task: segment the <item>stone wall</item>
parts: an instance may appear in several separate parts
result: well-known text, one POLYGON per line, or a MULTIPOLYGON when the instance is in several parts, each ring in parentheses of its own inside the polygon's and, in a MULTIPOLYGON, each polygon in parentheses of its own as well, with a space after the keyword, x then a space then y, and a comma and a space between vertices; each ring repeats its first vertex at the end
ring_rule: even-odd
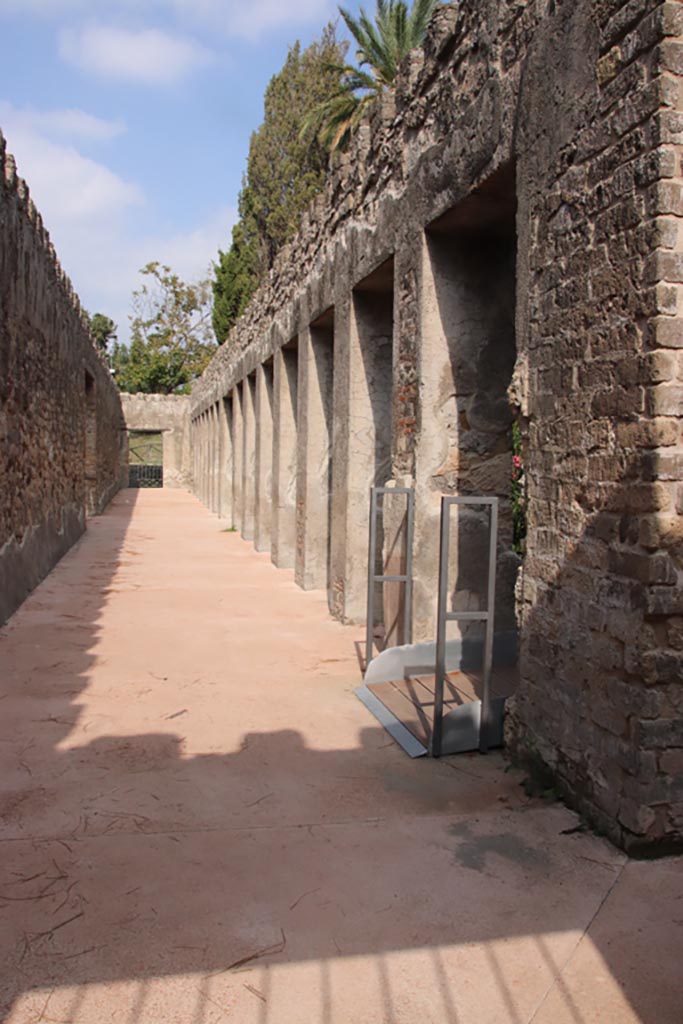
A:
POLYGON ((85 530, 86 516, 100 513, 119 487, 123 422, 118 394, 108 370, 96 350, 76 296, 60 265, 41 220, 0 134, 0 624, 5 620, 85 530))
POLYGON ((176 487, 189 488, 192 483, 192 474, 190 448, 190 397, 184 395, 137 394, 133 395, 121 394, 121 402, 127 430, 158 432, 162 432, 163 452, 163 486, 172 488, 176 487))
MULTIPOLYGON (((681 146, 683 139, 683 5, 665 0, 467 0, 438 9, 423 50, 405 61, 395 95, 374 110, 348 154, 337 160, 327 183, 251 304, 192 392, 198 494, 251 538, 259 512, 252 488, 262 428, 254 396, 261 367, 273 364, 271 551, 277 566, 293 566, 300 585, 327 587, 331 612, 348 622, 364 620, 368 495, 371 483, 410 484, 416 495, 414 627, 416 639, 434 637, 440 495, 497 495, 501 503, 496 612, 499 629, 520 629, 520 686, 507 727, 510 752, 552 778, 559 791, 629 851, 665 851, 681 843, 683 828, 683 270, 681 146), (529 536, 524 561, 512 552, 509 492, 513 419, 524 433, 529 536), (386 460, 386 407, 391 409, 390 468, 386 460), (391 363, 380 354, 390 342, 391 363)), ((453 607, 474 609, 483 599, 486 520, 476 512, 455 522, 451 570, 453 607)))

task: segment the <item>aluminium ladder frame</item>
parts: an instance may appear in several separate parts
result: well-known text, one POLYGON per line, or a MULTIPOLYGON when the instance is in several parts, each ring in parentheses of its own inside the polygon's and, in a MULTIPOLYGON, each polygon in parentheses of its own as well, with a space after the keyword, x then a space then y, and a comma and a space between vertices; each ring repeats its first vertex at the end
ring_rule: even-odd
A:
POLYGON ((464 497, 442 496, 440 534, 439 584, 437 622, 435 691, 431 746, 430 752, 433 757, 440 757, 442 752, 443 710, 445 678, 446 634, 447 623, 451 621, 479 621, 485 623, 483 683, 479 729, 479 751, 485 754, 488 750, 488 739, 491 720, 491 702, 490 687, 492 668, 496 583, 498 526, 498 512, 499 500, 495 497, 464 497), (460 505, 490 508, 487 608, 482 611, 451 612, 447 611, 449 590, 448 586, 451 518, 450 512, 452 505, 460 505))
POLYGON ((405 584, 404 603, 404 629, 403 644, 410 644, 412 640, 412 599, 413 581, 412 574, 415 494, 413 488, 405 487, 372 486, 370 492, 369 545, 367 599, 365 671, 372 660, 375 604, 375 583, 397 582, 405 584), (406 495, 405 574, 398 575, 376 574, 375 568, 377 549, 377 531, 378 495, 406 495))

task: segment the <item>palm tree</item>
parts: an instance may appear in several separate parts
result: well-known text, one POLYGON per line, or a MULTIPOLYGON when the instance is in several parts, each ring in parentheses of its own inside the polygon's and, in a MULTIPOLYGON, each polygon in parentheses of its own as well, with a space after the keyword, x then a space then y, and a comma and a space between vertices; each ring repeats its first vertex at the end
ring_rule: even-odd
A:
POLYGON ((377 0, 374 23, 362 7, 358 19, 340 6, 339 11, 357 44, 358 68, 351 65, 341 65, 333 67, 339 76, 339 84, 332 94, 309 114, 303 123, 302 134, 316 136, 330 151, 346 147, 353 132, 362 119, 370 103, 381 93, 392 86, 401 62, 408 52, 422 44, 431 16, 441 0, 414 0, 410 11, 405 0, 377 0))

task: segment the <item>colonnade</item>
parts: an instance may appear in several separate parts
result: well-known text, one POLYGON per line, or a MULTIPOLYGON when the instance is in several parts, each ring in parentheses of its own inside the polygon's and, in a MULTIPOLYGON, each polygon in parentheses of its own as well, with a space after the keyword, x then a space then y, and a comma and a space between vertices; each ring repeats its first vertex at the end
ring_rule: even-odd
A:
MULTIPOLYGON (((225 390, 216 382, 195 407, 192 423, 195 490, 202 502, 260 551, 269 552, 276 567, 294 569, 295 580, 303 589, 327 589, 331 613, 344 621, 363 622, 366 615, 369 490, 372 485, 413 485, 416 498, 413 631, 416 640, 433 636, 437 593, 440 493, 483 493, 509 497, 511 416, 505 395, 514 363, 514 235, 509 236, 510 262, 498 261, 498 280, 491 283, 487 270, 493 257, 470 252, 471 243, 448 234, 431 237, 424 230, 418 244, 391 256, 358 282, 342 271, 326 293, 331 304, 306 298, 297 304, 295 330, 288 334, 268 323, 263 344, 252 344, 224 368, 225 390)), ((487 523, 473 515, 461 524, 452 556, 453 577, 471 607, 485 574, 487 523), (475 567, 463 571, 467 558, 475 567)), ((502 628, 514 628, 514 565, 505 562, 510 547, 509 516, 503 507, 499 608, 502 628)), ((378 547, 396 564, 394 539, 400 532, 397 514, 387 508, 378 547)))

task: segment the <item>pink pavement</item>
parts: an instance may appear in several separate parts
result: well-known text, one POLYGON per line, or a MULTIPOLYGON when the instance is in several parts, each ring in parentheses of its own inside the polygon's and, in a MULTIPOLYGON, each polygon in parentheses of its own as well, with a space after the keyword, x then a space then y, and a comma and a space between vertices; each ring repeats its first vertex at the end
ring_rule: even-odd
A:
POLYGON ((680 859, 637 864, 589 832, 576 831, 577 817, 559 804, 529 800, 499 753, 413 762, 395 745, 352 694, 360 678, 357 648, 363 632, 330 619, 324 593, 306 592, 182 491, 124 491, 0 632, 0 1010, 4 1024, 220 1024, 633 1024, 680 1024, 682 1017, 683 887, 680 859))

